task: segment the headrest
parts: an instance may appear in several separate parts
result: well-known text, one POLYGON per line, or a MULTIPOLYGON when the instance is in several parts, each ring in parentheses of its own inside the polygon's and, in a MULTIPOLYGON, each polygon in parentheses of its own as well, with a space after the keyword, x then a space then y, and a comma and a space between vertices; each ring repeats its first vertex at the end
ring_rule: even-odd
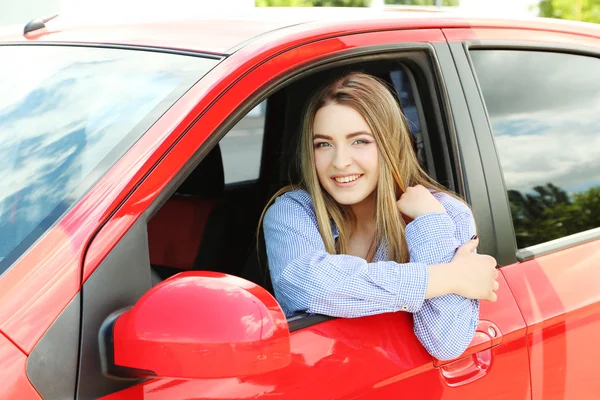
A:
POLYGON ((205 157, 180 186, 174 194, 181 195, 205 198, 212 198, 217 197, 222 193, 224 186, 224 174, 222 158, 219 145, 216 145, 205 157))

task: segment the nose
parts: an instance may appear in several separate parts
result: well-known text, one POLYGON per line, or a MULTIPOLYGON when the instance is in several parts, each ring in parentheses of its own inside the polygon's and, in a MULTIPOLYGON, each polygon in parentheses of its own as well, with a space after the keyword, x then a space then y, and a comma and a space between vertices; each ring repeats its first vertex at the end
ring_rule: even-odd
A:
POLYGON ((342 146, 335 148, 335 153, 333 161, 333 167, 339 170, 342 170, 348 167, 352 164, 352 159, 349 151, 342 146))

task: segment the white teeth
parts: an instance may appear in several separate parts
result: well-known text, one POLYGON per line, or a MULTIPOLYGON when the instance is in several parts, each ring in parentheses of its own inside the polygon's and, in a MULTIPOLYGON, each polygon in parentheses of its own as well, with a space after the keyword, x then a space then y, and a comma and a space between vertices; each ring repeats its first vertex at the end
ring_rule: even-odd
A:
POLYGON ((352 176, 338 177, 334 178, 337 182, 342 183, 346 183, 354 181, 358 179, 361 175, 350 175, 352 176))

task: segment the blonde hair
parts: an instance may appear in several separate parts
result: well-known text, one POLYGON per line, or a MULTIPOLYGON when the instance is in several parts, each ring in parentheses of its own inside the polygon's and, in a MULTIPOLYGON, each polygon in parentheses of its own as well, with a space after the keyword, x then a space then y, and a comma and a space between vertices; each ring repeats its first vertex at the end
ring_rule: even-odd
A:
MULTIPOLYGON (((300 139, 298 164, 301 180, 300 187, 307 191, 312 199, 320 233, 328 253, 333 254, 346 254, 349 242, 356 220, 350 207, 338 203, 321 187, 316 171, 314 156, 313 127, 315 116, 319 109, 330 104, 337 104, 350 107, 358 112, 366 121, 374 137, 379 156, 380 174, 376 192, 375 220, 376 218, 375 238, 377 247, 385 240, 388 247, 388 259, 401 263, 408 262, 410 257, 405 237, 406 224, 395 204, 407 187, 420 184, 427 188, 459 198, 429 177, 420 165, 412 145, 411 137, 406 118, 402 113, 397 102, 385 82, 367 74, 354 72, 340 78, 316 93, 308 103, 303 122, 300 139), (334 240, 331 221, 337 226, 339 233, 337 244, 334 240)), ((281 189, 269 200, 260 218, 259 230, 266 210, 275 198, 288 191, 298 189, 299 185, 290 185, 281 189)))

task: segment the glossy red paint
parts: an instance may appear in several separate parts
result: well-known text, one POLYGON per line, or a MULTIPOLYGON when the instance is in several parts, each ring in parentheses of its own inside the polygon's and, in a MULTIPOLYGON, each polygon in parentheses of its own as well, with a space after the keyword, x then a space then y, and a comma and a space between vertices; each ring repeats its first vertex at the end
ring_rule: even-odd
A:
POLYGON ((240 278, 215 272, 201 271, 191 271, 179 274, 150 289, 136 304, 117 319, 114 326, 114 360, 116 365, 154 372, 144 377, 209 378, 225 378, 255 375, 284 368, 291 363, 289 332, 285 316, 278 303, 265 289, 240 278))
MULTIPOLYGON (((539 257, 529 261, 503 267, 502 269, 527 324, 527 335, 530 357, 532 393, 532 399, 573 399, 596 398, 600 392, 600 384, 596 377, 596 363, 600 356, 600 347, 591 345, 595 341, 600 330, 600 276, 598 266, 600 262, 600 241, 595 241, 539 257)), ((495 41, 506 43, 518 41, 545 44, 571 46, 581 49, 589 48, 597 51, 600 47, 600 27, 568 23, 574 27, 582 27, 581 31, 562 32, 559 26, 530 31, 522 29, 443 29, 449 41, 477 40, 491 43, 495 41)))
POLYGON ((528 31, 519 36, 522 40, 531 33, 548 32, 560 32, 599 37, 600 31, 592 25, 573 22, 533 19, 514 20, 495 18, 469 18, 450 12, 405 11, 389 10, 322 8, 297 9, 292 12, 268 8, 245 10, 234 17, 181 15, 181 20, 169 20, 154 16, 151 23, 125 23, 114 16, 106 16, 103 24, 85 24, 85 15, 80 18, 57 18, 47 23, 46 29, 23 36, 21 26, 0 30, 0 41, 23 42, 50 42, 95 43, 133 45, 199 51, 216 54, 230 53, 243 42, 250 43, 258 39, 277 40, 281 38, 292 43, 294 39, 316 34, 328 37, 385 30, 453 28, 464 29, 493 28, 528 31))
POLYGON ((493 359, 491 348, 498 346, 502 341, 502 334, 499 329, 494 323, 484 320, 480 320, 473 339, 469 346, 458 361, 446 361, 434 360, 434 366, 439 367, 441 375, 445 383, 450 387, 455 387, 468 384, 486 376, 491 367, 493 359))
POLYGON ((533 399, 589 399, 596 398, 600 392, 600 382, 597 377, 597 363, 600 358, 600 346, 595 345, 600 330, 600 251, 600 240, 590 242, 525 262, 507 266, 502 269, 519 305, 528 326, 527 332, 530 349, 533 399))
POLYGON ((324 38, 349 34, 388 30, 405 29, 438 28, 442 26, 469 27, 461 18, 431 12, 390 13, 367 9, 358 9, 320 8, 312 9, 297 9, 291 12, 269 8, 256 8, 234 18, 205 18, 192 19, 188 16, 183 16, 188 20, 147 23, 110 23, 110 19, 103 24, 91 24, 83 27, 78 20, 66 20, 60 17, 48 22, 46 29, 23 36, 22 28, 0 38, 1 41, 22 42, 42 42, 97 43, 134 45, 208 52, 215 54, 229 53, 243 42, 247 45, 256 40, 278 41, 278 37, 289 43, 310 36, 320 36, 324 38))
POLYGON ((191 117, 185 113, 192 106, 182 98, 183 102, 178 103, 140 139, 126 155, 107 173, 81 201, 26 254, 0 279, 0 330, 10 337, 28 354, 41 336, 79 290, 81 283, 81 267, 85 250, 94 233, 128 194, 138 181, 169 146, 162 136, 172 132, 175 136, 180 135, 189 124, 191 117))
POLYGON ((178 146, 168 153, 153 172, 136 191, 124 207, 120 208, 97 235, 88 250, 84 267, 84 282, 125 233, 193 154, 197 152, 210 133, 217 129, 228 117, 234 111, 248 99, 248 93, 254 93, 279 76, 288 74, 304 65, 326 56, 356 48, 379 44, 392 44, 403 41, 420 42, 429 42, 444 41, 441 30, 423 30, 417 31, 378 32, 359 35, 353 35, 314 42, 274 56, 288 45, 272 43, 275 47, 269 51, 262 49, 263 44, 257 44, 261 50, 249 49, 249 55, 244 48, 221 63, 202 79, 199 84, 210 85, 213 81, 216 85, 207 92, 201 91, 194 87, 185 97, 198 98, 199 106, 190 114, 195 116, 200 105, 210 107, 202 117, 180 141, 178 146), (262 62, 249 58, 253 53, 273 56, 262 62), (220 93, 224 93, 217 103, 210 104, 220 93), (254 63, 262 64, 261 68, 251 68, 254 63), (222 87, 231 82, 236 85, 222 87), (243 79, 236 81, 237 76, 243 76, 243 79))
MULTIPOLYGON (((101 226, 112 210, 172 143, 180 137, 186 126, 221 93, 226 91, 224 97, 208 111, 190 133, 183 137, 179 146, 175 147, 98 234, 87 252, 83 278, 85 280, 131 225, 136 220, 182 165, 198 148, 206 138, 228 115, 246 99, 247 95, 275 76, 285 73, 301 64, 335 52, 372 44, 393 43, 400 41, 444 41, 439 29, 422 31, 384 32, 350 36, 313 43, 291 51, 271 60, 260 69, 254 70, 228 91, 224 90, 238 77, 272 54, 291 45, 275 42, 269 52, 264 49, 265 43, 257 43, 258 49, 249 49, 248 52, 261 55, 253 58, 241 51, 215 68, 153 127, 68 216, 57 227, 61 228, 78 221, 76 234, 64 238, 63 242, 88 243, 96 226, 101 226)), ((26 268, 19 269, 20 263, 10 271, 20 275, 23 280, 12 288, 15 292, 26 285, 57 288, 52 292, 44 291, 37 302, 39 306, 31 319, 31 297, 21 298, 18 303, 26 306, 13 313, 12 324, 7 325, 14 337, 31 348, 70 299, 78 286, 65 287, 53 273, 46 274, 43 280, 26 268), (30 317, 29 329, 20 332, 17 328, 25 317, 30 317)), ((66 252, 62 249, 60 253, 71 262, 62 264, 64 276, 78 278, 77 267, 81 255, 78 251, 66 252)), ((42 270, 55 272, 60 258, 50 258, 42 270)), ((25 263, 25 267, 43 268, 34 263, 30 264, 25 263)), ((310 347, 301 351, 311 352, 310 347)))
POLYGON ((329 37, 366 32, 401 29, 437 28, 448 25, 466 27, 460 18, 444 15, 440 19, 434 16, 442 13, 420 12, 383 12, 372 9, 345 8, 312 8, 297 9, 292 12, 274 8, 258 8, 246 11, 241 15, 231 17, 181 16, 186 19, 177 21, 161 20, 160 17, 152 18, 158 22, 133 23, 121 22, 111 23, 111 17, 102 24, 92 24, 84 25, 78 20, 59 17, 47 22, 46 28, 23 36, 22 27, 4 35, 0 40, 15 42, 42 42, 98 43, 132 45, 199 51, 216 54, 229 53, 243 43, 246 45, 267 35, 272 40, 279 36, 289 42, 293 41, 293 33, 298 38, 314 35, 325 35, 329 37))
MULTIPOLYGON (((309 24, 290 27, 258 37, 216 67, 165 114, 71 211, 0 279, 0 361, 10 373, 0 391, 0 397, 39 398, 28 382, 25 372, 25 357, 99 264, 185 162, 207 138, 247 97, 274 78, 321 57, 359 47, 406 41, 445 41, 439 29, 417 31, 390 31, 398 27, 464 28, 443 30, 450 41, 473 39, 505 40, 524 37, 504 28, 518 28, 540 41, 551 41, 562 31, 560 43, 597 46, 598 31, 590 27, 552 22, 517 22, 473 20, 425 15, 399 20, 309 24), (337 38, 329 37, 343 33, 353 33, 359 31, 389 30, 337 38), (202 114, 202 119, 184 136, 185 129, 202 114), (178 140, 181 144, 167 152, 178 140)), ((501 299, 497 304, 482 303, 482 318, 494 322, 502 333, 502 343, 494 348, 477 352, 480 365, 486 365, 489 375, 466 386, 450 388, 442 383, 441 373, 412 335, 407 336, 411 322, 409 316, 399 313, 354 320, 336 320, 295 332, 291 336, 292 364, 283 370, 266 374, 260 377, 205 380, 156 379, 113 395, 108 398, 178 398, 204 396, 208 398, 246 398, 265 393, 291 393, 285 398, 322 398, 322 394, 348 393, 344 398, 386 398, 401 393, 421 398, 424 394, 415 390, 414 383, 425 385, 426 397, 456 399, 492 392, 512 398, 528 398, 528 361, 521 350, 526 346, 525 324, 507 286, 501 283, 501 299), (377 366, 365 375, 363 361, 377 366), (360 385, 361 395, 353 391, 349 384, 360 385), (410 385, 402 379, 410 376, 417 378, 410 385), (489 379, 495 371, 499 372, 497 380, 489 379)), ((528 333, 531 349, 534 398, 591 397, 574 385, 576 379, 592 380, 593 364, 599 355, 589 350, 598 329, 598 287, 589 278, 597 277, 598 246, 595 242, 503 270, 530 326, 528 333), (569 370, 550 370, 565 360, 569 370)), ((52 41, 121 43, 206 50, 209 46, 207 33, 187 42, 181 36, 194 37, 189 31, 175 33, 164 42, 155 38, 134 40, 138 26, 116 28, 111 34, 106 27, 54 32, 51 24, 47 33, 26 40, 21 36, 9 35, 0 41, 52 41)), ((242 37, 251 38, 263 28, 256 28, 219 44, 211 51, 225 51, 242 37)), ((225 31, 235 31, 235 22, 219 25, 225 31)), ((170 25, 156 27, 158 33, 173 29, 170 25)))
MULTIPOLYGON (((491 349, 490 371, 497 371, 496 379, 482 379, 465 386, 452 388, 443 383, 440 370, 434 368, 432 360, 412 335, 405 336, 407 327, 401 324, 411 324, 410 317, 401 314, 371 317, 364 322, 337 320, 335 324, 327 323, 292 333, 292 365, 282 370, 245 380, 241 387, 239 379, 177 381, 164 379, 151 381, 143 385, 143 398, 175 398, 185 392, 204 398, 227 398, 238 392, 239 398, 250 397, 260 393, 279 393, 291 398, 320 397, 348 392, 348 397, 380 398, 404 391, 408 393, 414 392, 414 386, 403 381, 407 376, 418 376, 435 393, 442 393, 450 398, 465 398, 475 391, 498 389, 498 383, 509 374, 513 375, 513 385, 504 387, 499 391, 512 398, 526 398, 530 393, 524 322, 506 285, 502 285, 500 297, 505 300, 488 307, 482 304, 482 318, 493 321, 503 334, 503 345, 491 349), (303 361, 322 346, 328 349, 329 357, 322 361, 331 366, 341 361, 344 373, 336 377, 339 381, 322 378, 332 372, 333 368, 315 368, 315 363, 303 361), (334 343, 346 341, 345 337, 365 338, 364 342, 355 342, 363 350, 350 352, 346 347, 334 343), (387 359, 388 367, 380 367, 381 352, 392 354, 414 354, 406 360, 387 359), (328 328, 337 330, 340 325, 346 326, 342 334, 324 336, 321 346, 314 334, 328 328), (363 362, 378 366, 370 380, 364 381, 364 370, 357 365, 363 362), (363 354, 365 348, 382 341, 387 344, 373 354, 363 354), (388 327, 373 333, 373 326, 379 324, 388 327), (361 388, 353 387, 352 381, 361 388), (305 377, 299 381, 298 376, 305 377)), ((202 143, 203 133, 214 131, 230 113, 242 104, 248 94, 258 90, 264 82, 328 54, 377 43, 392 43, 400 41, 438 41, 442 39, 440 30, 385 32, 356 35, 312 43, 282 54, 253 70, 225 93, 221 99, 208 110, 188 134, 181 139, 178 146, 172 149, 98 234, 88 251, 86 270, 91 272, 155 197, 202 143), (135 213, 127 204, 136 205, 135 213)), ((141 396, 139 387, 134 387, 110 398, 135 398, 141 396)), ((233 61, 243 50, 231 57, 233 61)))
POLYGON ((525 335, 525 326, 504 279, 500 276, 499 302, 495 303, 482 302, 481 319, 495 319, 497 329, 505 329, 502 343, 490 349, 475 353, 479 360, 486 359, 488 364, 486 379, 456 374, 460 367, 471 362, 472 356, 463 357, 445 364, 448 368, 454 364, 454 370, 435 368, 431 358, 412 334, 412 317, 402 312, 355 319, 335 319, 291 333, 292 365, 280 370, 252 377, 183 380, 173 379, 156 379, 102 398, 108 400, 192 398, 203 399, 234 399, 252 398, 260 395, 279 396, 286 399, 364 399, 375 400, 395 398, 400 394, 408 398, 431 399, 477 399, 483 393, 492 393, 499 399, 528 399, 530 394, 525 335), (469 385, 448 385, 447 371, 454 371, 453 383, 469 380, 469 385))
POLYGON ((340 319, 326 322, 294 332, 291 336, 292 360, 291 365, 285 369, 249 378, 241 377, 228 379, 194 380, 153 380, 107 397, 104 399, 156 399, 193 397, 200 399, 213 399, 250 398, 260 395, 282 396, 289 399, 330 398, 334 394, 346 394, 337 398, 351 398, 353 387, 357 385, 366 389, 382 390, 390 385, 394 385, 395 381, 380 381, 383 376, 397 376, 391 371, 410 373, 413 366, 420 366, 420 373, 426 375, 425 381, 436 375, 431 364, 431 359, 418 343, 414 335, 404 335, 400 333, 413 325, 409 314, 397 313, 357 319, 340 319), (365 370, 364 365, 378 366, 365 370))
MULTIPOLYGON (((498 345, 502 342, 502 334, 497 325, 490 321, 480 319, 480 320, 476 329, 475 335, 472 341, 469 345, 466 351, 462 354, 461 358, 471 355, 478 352, 482 352, 498 345)), ((434 366, 441 367, 452 363, 454 361, 446 361, 434 360, 434 366)))
POLYGON ((0 333, 0 371, 2 371, 2 383, 0 386, 0 399, 40 400, 41 398, 35 389, 31 385, 26 373, 26 355, 21 352, 15 345, 0 333))

